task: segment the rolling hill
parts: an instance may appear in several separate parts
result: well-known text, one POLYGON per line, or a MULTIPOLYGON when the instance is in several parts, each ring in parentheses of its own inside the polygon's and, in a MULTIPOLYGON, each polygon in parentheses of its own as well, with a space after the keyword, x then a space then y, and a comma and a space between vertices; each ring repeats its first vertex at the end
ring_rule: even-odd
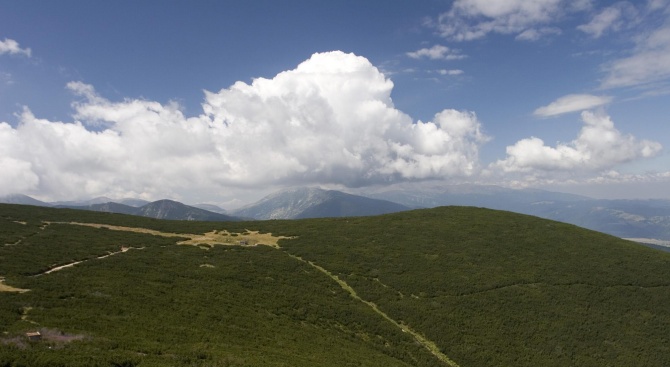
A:
POLYGON ((433 187, 388 189, 383 191, 364 193, 369 197, 391 201, 412 207, 433 207, 449 205, 457 205, 472 206, 511 211, 561 221, 624 238, 646 238, 670 241, 670 200, 598 200, 582 196, 534 189, 512 189, 495 186, 473 185, 437 185, 433 187))
POLYGON ((367 217, 231 222, 170 221, 97 212, 2 204, 0 214, 0 300, 0 365, 13 366, 373 366, 670 366, 668 331, 670 327, 670 254, 568 224, 508 212, 468 207, 442 207, 367 217), (42 341, 28 341, 25 332, 41 331, 42 341))

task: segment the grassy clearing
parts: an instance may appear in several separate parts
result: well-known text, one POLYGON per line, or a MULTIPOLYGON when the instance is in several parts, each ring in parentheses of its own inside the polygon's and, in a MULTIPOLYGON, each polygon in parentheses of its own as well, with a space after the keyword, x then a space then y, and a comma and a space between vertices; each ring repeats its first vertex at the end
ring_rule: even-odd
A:
POLYGON ((261 233, 258 231, 251 231, 247 230, 241 233, 232 233, 225 230, 215 230, 202 234, 185 234, 164 232, 143 228, 119 226, 93 223, 68 222, 67 224, 109 229, 110 230, 149 234, 157 236, 168 237, 185 237, 191 239, 177 242, 177 244, 198 246, 203 245, 229 245, 252 246, 263 245, 275 248, 279 248, 278 241, 281 239, 289 239, 293 237, 279 236, 274 236, 270 233, 261 233))
POLYGON ((279 248, 278 241, 281 239, 289 239, 292 237, 278 236, 274 236, 270 233, 260 233, 257 231, 246 231, 242 233, 233 233, 223 230, 221 231, 214 231, 208 232, 202 235, 188 235, 192 239, 178 242, 178 244, 189 245, 200 245, 204 244, 211 245, 231 245, 252 246, 263 245, 275 248, 279 248))

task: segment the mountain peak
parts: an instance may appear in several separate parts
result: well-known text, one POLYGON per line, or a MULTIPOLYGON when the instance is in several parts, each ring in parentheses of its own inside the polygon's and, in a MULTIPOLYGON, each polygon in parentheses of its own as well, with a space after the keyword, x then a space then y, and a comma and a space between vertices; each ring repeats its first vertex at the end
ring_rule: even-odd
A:
POLYGON ((254 204, 241 208, 234 212, 235 215, 257 219, 286 219, 353 216, 363 216, 383 214, 401 211, 410 209, 402 205, 382 200, 373 199, 344 193, 339 191, 305 187, 300 187, 282 190, 271 194, 254 204))
POLYGON ((51 206, 51 204, 38 200, 26 195, 22 194, 11 194, 0 197, 0 203, 15 204, 25 205, 40 206, 51 206))

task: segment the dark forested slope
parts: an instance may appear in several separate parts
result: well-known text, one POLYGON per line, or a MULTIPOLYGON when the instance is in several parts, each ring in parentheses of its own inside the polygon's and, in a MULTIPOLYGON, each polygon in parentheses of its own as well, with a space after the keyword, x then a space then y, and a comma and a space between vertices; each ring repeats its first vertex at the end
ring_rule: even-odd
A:
POLYGON ((257 366, 502 366, 670 366, 670 352, 667 331, 670 326, 670 254, 570 225, 518 214, 477 208, 449 207, 370 217, 224 223, 163 221, 123 215, 0 204, 0 264, 0 275, 11 292, 0 292, 0 365, 66 366, 257 366), (291 237, 279 240, 279 248, 259 246, 176 245, 190 235, 225 229, 241 238, 256 231, 291 237), (132 227, 181 234, 177 237, 68 224, 73 221, 132 227), (47 337, 39 342, 28 342, 23 333, 40 329, 47 337), (77 261, 84 262, 44 275, 47 270, 77 261))

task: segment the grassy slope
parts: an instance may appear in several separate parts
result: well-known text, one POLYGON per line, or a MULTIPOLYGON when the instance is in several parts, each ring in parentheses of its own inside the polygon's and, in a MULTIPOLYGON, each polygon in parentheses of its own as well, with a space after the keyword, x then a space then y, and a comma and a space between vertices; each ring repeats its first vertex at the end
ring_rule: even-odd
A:
POLYGON ((667 330, 670 326, 670 255, 605 235, 533 217, 482 209, 452 207, 401 213, 377 217, 235 223, 174 222, 96 213, 5 205, 0 206, 0 243, 21 243, 0 248, 0 273, 15 287, 33 289, 26 293, 0 293, 0 329, 8 338, 38 325, 88 337, 49 351, 44 343, 20 349, 0 344, 0 365, 13 361, 15 365, 129 365, 270 365, 279 366, 338 365, 441 365, 438 361, 408 335, 351 296, 327 275, 288 255, 298 256, 329 271, 394 320, 424 335, 461 366, 591 366, 670 365, 667 330), (217 228, 232 231, 260 230, 299 238, 279 242, 283 249, 220 247, 207 251, 188 246, 174 246, 176 239, 57 224, 41 229, 41 220, 107 223, 183 233, 203 233, 217 228), (118 250, 119 245, 146 247, 100 260, 94 259, 71 268, 39 277, 27 277, 49 267, 118 250), (20 320, 24 307, 32 307, 24 321, 20 320))

